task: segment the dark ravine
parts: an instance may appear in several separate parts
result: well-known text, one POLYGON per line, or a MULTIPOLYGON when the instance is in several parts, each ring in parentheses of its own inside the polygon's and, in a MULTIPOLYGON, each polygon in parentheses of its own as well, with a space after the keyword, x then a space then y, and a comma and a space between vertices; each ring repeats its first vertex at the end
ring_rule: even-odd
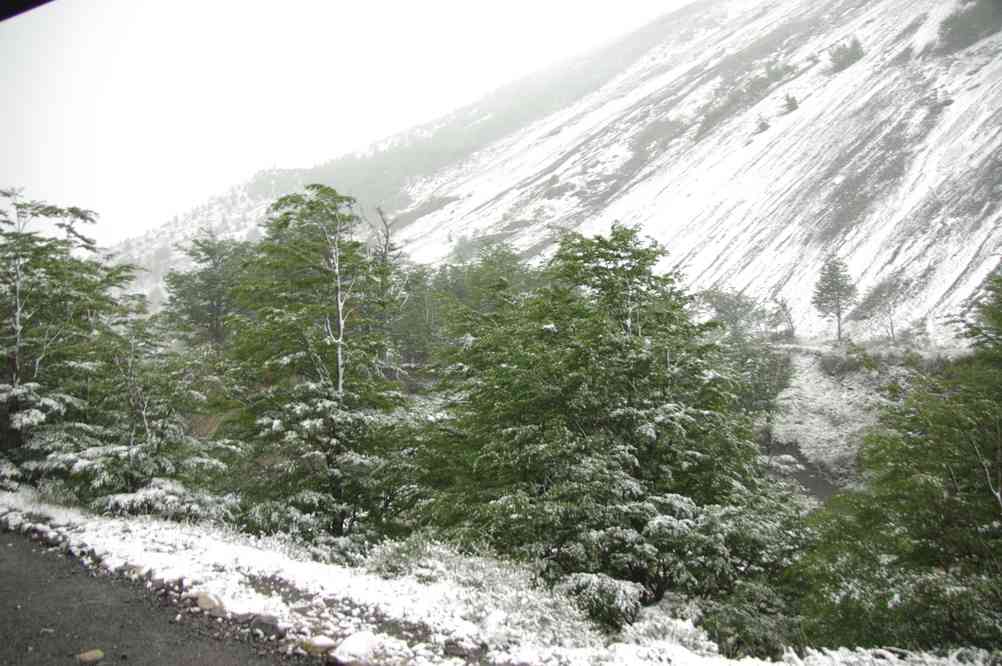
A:
POLYGON ((780 442, 773 442, 766 453, 770 457, 775 457, 787 455, 795 459, 799 463, 797 467, 789 471, 789 476, 795 480, 809 496, 823 503, 827 502, 831 497, 839 491, 839 487, 833 482, 823 466, 811 461, 803 454, 798 446, 780 442))

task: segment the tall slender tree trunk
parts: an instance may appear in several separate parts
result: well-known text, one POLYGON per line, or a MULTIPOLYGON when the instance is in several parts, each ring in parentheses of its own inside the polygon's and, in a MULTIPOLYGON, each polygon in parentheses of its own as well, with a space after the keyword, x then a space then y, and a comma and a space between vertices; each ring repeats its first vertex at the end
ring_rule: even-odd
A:
POLYGON ((340 250, 341 226, 339 221, 335 221, 335 231, 333 239, 333 247, 331 247, 331 256, 335 279, 335 298, 337 331, 335 340, 336 350, 336 394, 339 399, 343 398, 344 392, 345 357, 344 351, 346 322, 346 315, 345 311, 346 299, 341 270, 341 255, 340 250))
MULTIPOLYGON (((14 389, 13 394, 18 395, 16 390, 20 385, 20 376, 24 342, 24 278, 24 259, 20 254, 20 250, 16 250, 13 266, 13 308, 11 321, 13 337, 13 348, 7 355, 7 368, 10 384, 14 389)), ((12 426, 11 418, 21 409, 17 397, 10 397, 3 407, 2 430, 0 434, 0 449, 9 450, 20 448, 24 443, 24 434, 12 426)), ((25 231, 26 223, 21 212, 18 208, 15 230, 19 235, 25 231)))
POLYGON ((837 328, 837 341, 842 342, 842 323, 843 309, 841 299, 840 297, 836 296, 835 312, 837 328))

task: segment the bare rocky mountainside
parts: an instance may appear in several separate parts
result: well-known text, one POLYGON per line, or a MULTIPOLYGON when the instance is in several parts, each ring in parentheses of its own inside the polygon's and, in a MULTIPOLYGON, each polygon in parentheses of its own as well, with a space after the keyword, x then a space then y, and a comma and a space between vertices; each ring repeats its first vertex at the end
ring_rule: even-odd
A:
POLYGON ((392 138, 362 154, 346 156, 310 169, 267 171, 157 229, 114 248, 119 256, 150 269, 140 285, 156 301, 164 271, 181 266, 175 246, 209 226, 225 237, 253 237, 271 199, 310 182, 324 182, 358 198, 369 215, 380 205, 393 217, 398 240, 416 262, 464 257, 485 241, 507 240, 528 255, 544 253, 563 228, 598 233, 617 220, 639 225, 670 248, 670 268, 681 268, 691 288, 733 288, 760 299, 787 298, 803 334, 827 331, 810 306, 811 290, 823 260, 833 252, 846 260, 862 294, 878 287, 895 300, 900 326, 939 336, 998 264, 1002 240, 1002 7, 997 0, 956 1, 931 0, 704 0, 672 14, 591 55, 520 81, 438 122, 392 138))

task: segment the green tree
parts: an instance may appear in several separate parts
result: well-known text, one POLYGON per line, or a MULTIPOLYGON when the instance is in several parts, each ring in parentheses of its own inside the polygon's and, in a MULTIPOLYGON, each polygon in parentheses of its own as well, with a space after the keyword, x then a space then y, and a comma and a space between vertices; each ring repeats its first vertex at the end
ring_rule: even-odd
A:
POLYGON ((62 375, 80 360, 75 356, 105 324, 105 317, 117 308, 114 291, 125 288, 133 273, 130 266, 111 267, 96 256, 95 244, 80 232, 81 226, 94 222, 94 212, 72 207, 62 208, 41 202, 26 200, 15 190, 0 190, 3 206, 0 210, 0 340, 4 361, 0 371, 0 449, 18 449, 26 443, 32 429, 69 409, 77 399, 60 389, 62 375))
POLYGON ((739 341, 764 337, 769 317, 768 311, 759 304, 756 300, 741 293, 717 289, 704 290, 700 295, 700 299, 712 309, 714 319, 722 323, 725 334, 728 339, 739 341))
POLYGON ((110 318, 78 352, 77 359, 61 378, 60 388, 77 398, 61 419, 37 427, 28 446, 36 456, 24 468, 44 484, 54 485, 65 498, 87 503, 100 510, 121 513, 156 513, 175 518, 223 518, 226 513, 225 503, 200 495, 196 490, 226 470, 216 443, 195 438, 190 418, 205 399, 198 363, 170 349, 170 336, 158 320, 146 316, 142 301, 123 302, 117 315, 110 318))
MULTIPOLYGON (((0 211, 0 287, 6 364, 0 386, 3 445, 21 465, 22 475, 65 499, 96 503, 99 508, 117 510, 137 509, 137 492, 148 490, 150 482, 204 477, 206 467, 217 468, 215 463, 189 434, 183 414, 195 398, 192 384, 171 360, 165 337, 154 332, 141 299, 120 297, 132 276, 131 266, 111 266, 96 254, 94 243, 78 229, 96 219, 93 213, 76 208, 64 208, 22 199, 16 191, 3 191, 7 206, 0 211), (114 508, 104 502, 114 497, 114 508)), ((147 493, 144 501, 163 494, 147 493)))
POLYGON ((768 320, 769 325, 774 329, 784 328, 775 334, 781 339, 794 340, 796 337, 796 323, 794 319, 792 309, 787 299, 783 297, 774 297, 772 300, 773 307, 770 312, 768 320))
POLYGON ((387 274, 395 260, 370 249, 356 234, 360 222, 353 199, 323 185, 308 185, 304 192, 277 199, 237 295, 241 313, 231 318, 234 327, 232 355, 241 370, 236 393, 242 416, 226 429, 246 445, 243 474, 249 507, 248 525, 260 530, 289 529, 316 540, 358 533, 363 517, 371 524, 392 501, 390 489, 380 484, 380 471, 386 467, 381 411, 398 403, 389 328, 397 302, 390 291, 395 276, 387 274))
POLYGON ((964 336, 971 340, 973 346, 986 356, 993 357, 1002 354, 1002 273, 997 269, 989 278, 985 286, 984 293, 975 308, 975 317, 973 321, 966 323, 964 330, 964 336))
POLYGON ((856 287, 852 280, 845 263, 833 255, 824 262, 817 282, 815 286, 812 303, 823 316, 833 318, 836 324, 838 342, 842 340, 842 327, 843 321, 856 299, 856 287))
POLYGON ((242 267, 249 252, 248 244, 242 242, 220 239, 210 230, 194 240, 184 252, 194 265, 191 271, 183 272, 172 271, 165 276, 168 295, 165 311, 179 331, 185 333, 193 344, 208 343, 220 350, 225 346, 228 336, 226 321, 228 317, 236 313, 236 289, 241 279, 242 267))
POLYGON ((784 98, 784 108, 787 113, 791 113, 795 111, 799 108, 799 103, 796 97, 787 92, 784 98))
POLYGON ((763 528, 735 507, 750 504, 758 486, 755 447, 748 436, 747 423, 733 410, 735 382, 705 333, 713 326, 694 323, 687 310, 691 300, 677 287, 677 276, 654 271, 666 251, 631 228, 615 225, 608 237, 587 238, 568 233, 545 270, 542 287, 519 293, 503 280, 494 284, 493 309, 471 312, 457 323, 452 369, 458 374, 457 399, 452 408, 453 420, 439 426, 438 438, 429 446, 426 484, 432 488, 431 512, 435 522, 466 543, 486 541, 503 553, 543 561, 551 577, 580 573, 604 575, 641 584, 649 601, 671 589, 710 593, 730 587, 737 573, 764 567, 763 528))
POLYGON ((270 218, 263 224, 265 235, 248 262, 248 271, 236 294, 241 312, 232 319, 237 333, 234 354, 255 371, 267 371, 273 384, 291 376, 325 384, 345 403, 363 401, 371 379, 378 379, 383 340, 373 332, 374 302, 373 265, 364 243, 355 236, 360 222, 354 210, 354 200, 326 186, 309 185, 304 193, 285 196, 273 203, 270 218))
POLYGON ((442 350, 453 343, 452 334, 465 335, 466 329, 448 324, 468 317, 497 310, 497 294, 506 291, 520 293, 528 290, 539 281, 538 270, 526 264, 507 246, 500 244, 487 244, 480 249, 472 260, 462 264, 446 264, 434 269, 423 266, 408 266, 403 272, 404 297, 398 314, 391 326, 392 336, 412 371, 419 371, 421 367, 429 368, 442 350))
POLYGON ((829 51, 832 73, 837 73, 846 69, 856 62, 862 59, 865 54, 862 44, 857 37, 853 36, 848 42, 835 45, 829 51))

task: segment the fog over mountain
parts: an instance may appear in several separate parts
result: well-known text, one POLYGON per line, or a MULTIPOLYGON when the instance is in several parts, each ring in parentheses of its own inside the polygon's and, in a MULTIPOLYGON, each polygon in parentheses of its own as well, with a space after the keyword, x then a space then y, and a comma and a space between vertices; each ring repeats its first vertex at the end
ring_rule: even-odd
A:
MULTIPOLYGON (((809 303, 822 261, 833 252, 846 261, 863 295, 881 285, 901 299, 896 314, 900 327, 941 336, 999 262, 1002 238, 1002 10, 994 0, 955 3, 939 0, 703 0, 663 18, 591 55, 509 85, 439 121, 391 138, 363 153, 344 156, 309 169, 267 170, 157 229, 114 248, 122 258, 148 268, 140 283, 156 302, 166 270, 183 267, 176 247, 208 227, 227 237, 252 238, 273 197, 319 181, 357 198, 370 219, 381 206, 393 221, 398 243, 418 263, 464 258, 484 243, 503 239, 528 255, 544 254, 561 231, 602 232, 615 221, 639 225, 670 249, 669 268, 681 269, 690 288, 727 287, 761 299, 787 298, 803 334, 828 331, 809 303)), ((867 335, 866 322, 856 322, 850 333, 867 335)))

